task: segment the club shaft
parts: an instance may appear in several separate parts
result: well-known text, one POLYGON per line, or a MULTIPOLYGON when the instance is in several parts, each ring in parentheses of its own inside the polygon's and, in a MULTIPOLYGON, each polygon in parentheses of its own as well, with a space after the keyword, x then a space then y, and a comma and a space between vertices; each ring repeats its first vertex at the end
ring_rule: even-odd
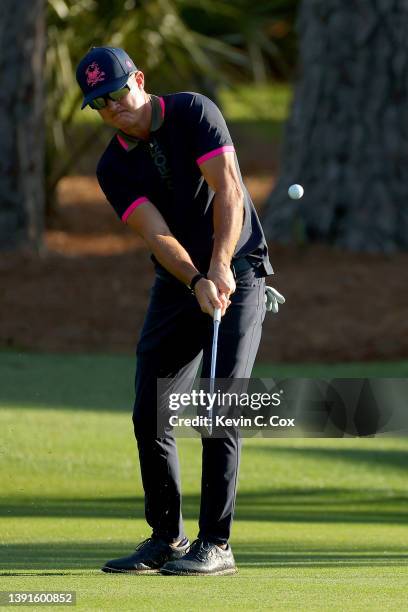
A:
MULTIPOLYGON (((211 397, 214 393, 216 370, 218 340, 219 320, 214 320, 213 338, 212 349, 211 361, 210 380, 210 391, 211 397)), ((212 408, 209 409, 208 415, 210 422, 212 422, 213 414, 212 408)), ((209 425, 208 430, 209 434, 212 435, 212 425, 209 425)))

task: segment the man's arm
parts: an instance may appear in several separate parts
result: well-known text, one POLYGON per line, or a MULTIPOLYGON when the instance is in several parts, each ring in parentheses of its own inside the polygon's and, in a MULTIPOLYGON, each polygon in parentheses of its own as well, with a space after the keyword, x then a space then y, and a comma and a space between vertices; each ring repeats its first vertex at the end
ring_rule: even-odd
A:
POLYGON ((171 232, 167 224, 161 214, 151 202, 146 202, 134 211, 127 220, 127 224, 139 234, 144 240, 146 244, 159 262, 174 276, 187 285, 198 272, 189 255, 182 245, 178 242, 171 232))
POLYGON ((230 267, 233 254, 242 230, 244 210, 244 197, 235 162, 235 154, 231 152, 225 152, 200 164, 200 169, 206 181, 215 193, 213 205, 214 245, 208 276, 215 284, 219 293, 228 299, 230 294, 235 291, 235 282, 230 267))
MULTIPOLYGON (((188 253, 172 234, 162 215, 152 203, 147 201, 133 211, 127 220, 127 224, 139 234, 161 265, 184 284, 189 285, 193 277, 199 272, 193 263, 188 253)), ((218 299, 215 284, 210 280, 202 279, 196 284, 195 293, 202 311, 212 315, 214 308, 222 308, 224 314, 226 306, 218 299)))

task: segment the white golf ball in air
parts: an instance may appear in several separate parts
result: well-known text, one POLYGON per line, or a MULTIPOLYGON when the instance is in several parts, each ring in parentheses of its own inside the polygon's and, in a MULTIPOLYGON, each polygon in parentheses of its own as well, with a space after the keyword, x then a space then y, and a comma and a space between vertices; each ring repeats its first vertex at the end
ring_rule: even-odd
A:
POLYGON ((303 187, 299 184, 294 184, 290 186, 288 190, 288 194, 291 199, 299 199, 303 197, 304 191, 303 187))

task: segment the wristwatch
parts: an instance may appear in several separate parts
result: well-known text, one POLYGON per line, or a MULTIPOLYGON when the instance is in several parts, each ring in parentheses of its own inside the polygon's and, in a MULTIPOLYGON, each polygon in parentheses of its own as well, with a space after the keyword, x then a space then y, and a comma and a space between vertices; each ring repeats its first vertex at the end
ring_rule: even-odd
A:
POLYGON ((192 293, 195 293, 195 286, 199 280, 200 280, 203 278, 207 278, 205 274, 199 273, 192 278, 192 279, 189 285, 188 286, 192 293))

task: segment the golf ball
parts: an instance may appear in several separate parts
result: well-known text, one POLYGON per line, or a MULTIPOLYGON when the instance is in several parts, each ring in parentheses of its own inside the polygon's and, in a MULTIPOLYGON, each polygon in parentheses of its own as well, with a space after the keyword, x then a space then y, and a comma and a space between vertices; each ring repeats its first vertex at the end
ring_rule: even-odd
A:
POLYGON ((291 199, 299 199, 303 197, 304 191, 303 187, 299 184, 294 184, 290 186, 288 190, 288 194, 291 199))

